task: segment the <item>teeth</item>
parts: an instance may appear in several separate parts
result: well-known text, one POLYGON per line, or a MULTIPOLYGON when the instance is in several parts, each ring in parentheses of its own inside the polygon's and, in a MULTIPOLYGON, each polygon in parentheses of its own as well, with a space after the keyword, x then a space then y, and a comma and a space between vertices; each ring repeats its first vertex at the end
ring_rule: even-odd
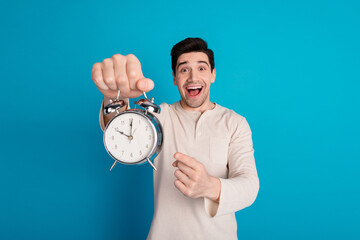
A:
POLYGON ((201 87, 197 87, 193 86, 195 87, 187 87, 187 89, 201 89, 201 87))

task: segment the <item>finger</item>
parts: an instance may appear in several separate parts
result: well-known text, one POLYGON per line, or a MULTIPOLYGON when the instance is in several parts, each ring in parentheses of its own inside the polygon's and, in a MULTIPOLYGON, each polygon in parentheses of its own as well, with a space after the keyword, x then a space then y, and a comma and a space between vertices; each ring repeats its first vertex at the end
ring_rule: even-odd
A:
POLYGON ((113 58, 114 66, 115 82, 116 80, 117 87, 120 91, 120 96, 121 94, 122 93, 128 93, 130 90, 129 81, 126 72, 126 57, 119 54, 115 54, 112 58, 113 58))
POLYGON ((177 165, 178 169, 182 171, 185 174, 191 179, 193 179, 193 178, 195 174, 195 170, 191 168, 185 164, 181 162, 178 162, 177 165))
POLYGON ((138 80, 143 78, 143 73, 142 73, 140 61, 137 59, 135 55, 131 54, 128 54, 130 55, 127 55, 126 70, 127 76, 129 80, 131 90, 138 90, 136 84, 136 83, 138 80))
POLYGON ((92 74, 92 79, 95 84, 99 89, 104 90, 109 90, 109 89, 106 84, 105 84, 103 80, 102 65, 101 63, 96 63, 93 65, 92 74))
POLYGON ((174 173, 175 177, 187 186, 189 187, 189 185, 191 181, 188 176, 181 171, 182 170, 177 169, 174 173))
POLYGON ((174 158, 180 162, 181 162, 194 169, 196 169, 198 165, 198 163, 195 159, 191 158, 191 157, 179 152, 178 152, 174 154, 174 158))
POLYGON ((140 90, 142 92, 147 92, 153 89, 154 87, 154 83, 151 79, 145 78, 141 78, 143 79, 138 80, 136 84, 138 90, 140 90))
POLYGON ((112 59, 104 59, 102 63, 103 63, 103 71, 104 81, 107 86, 112 90, 117 90, 117 86, 115 81, 115 77, 113 61, 112 59))
POLYGON ((179 180, 177 180, 179 179, 175 180, 174 184, 176 188, 184 194, 186 195, 187 191, 187 189, 185 185, 179 180))

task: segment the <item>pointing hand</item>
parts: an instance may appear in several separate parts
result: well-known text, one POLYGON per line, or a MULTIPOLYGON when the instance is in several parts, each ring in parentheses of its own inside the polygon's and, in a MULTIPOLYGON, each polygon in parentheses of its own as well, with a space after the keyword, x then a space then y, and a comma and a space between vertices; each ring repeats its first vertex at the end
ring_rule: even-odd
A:
POLYGON ((174 183, 176 188, 180 191, 185 195, 189 197, 194 198, 205 197, 219 203, 220 194, 221 190, 221 184, 220 179, 209 175, 202 163, 187 155, 178 152, 173 155, 176 160, 172 165, 178 168, 174 173, 175 177, 177 178, 174 183))

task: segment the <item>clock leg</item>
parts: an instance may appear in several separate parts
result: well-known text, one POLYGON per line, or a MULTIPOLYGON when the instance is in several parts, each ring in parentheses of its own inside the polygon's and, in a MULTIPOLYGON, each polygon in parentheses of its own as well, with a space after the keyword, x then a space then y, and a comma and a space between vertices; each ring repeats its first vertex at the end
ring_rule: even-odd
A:
POLYGON ((151 159, 147 158, 148 163, 152 166, 155 171, 157 171, 156 167, 154 165, 150 160, 151 159))
POLYGON ((116 159, 110 169, 110 172, 113 168, 113 166, 114 168, 117 162, 116 159))

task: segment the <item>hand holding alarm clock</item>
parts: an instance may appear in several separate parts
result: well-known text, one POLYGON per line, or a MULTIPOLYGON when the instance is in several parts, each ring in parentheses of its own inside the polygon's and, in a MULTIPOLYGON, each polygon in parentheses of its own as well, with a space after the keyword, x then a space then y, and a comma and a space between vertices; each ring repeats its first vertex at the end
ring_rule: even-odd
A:
POLYGON ((115 54, 110 58, 104 59, 102 62, 94 64, 92 70, 92 79, 99 90, 104 96, 106 100, 105 105, 109 103, 109 99, 113 99, 117 97, 118 90, 120 90, 120 99, 132 98, 136 98, 140 96, 145 92, 148 92, 154 88, 154 82, 150 79, 144 77, 141 68, 140 62, 137 57, 132 54, 124 56, 119 54, 115 54))
POLYGON ((110 117, 110 121, 108 122, 104 131, 104 144, 106 149, 109 154, 115 161, 110 170, 119 162, 125 164, 140 164, 148 161, 155 170, 157 169, 151 161, 160 152, 163 140, 162 128, 160 122, 153 113, 160 113, 160 107, 154 103, 153 99, 149 100, 144 92, 152 90, 154 86, 153 81, 143 76, 139 60, 132 54, 125 56, 116 53, 112 58, 104 59, 102 63, 94 63, 92 71, 92 78, 97 87, 104 96, 104 117, 110 117), (145 99, 140 100, 135 103, 144 109, 130 109, 121 112, 118 110, 126 105, 126 99, 139 97, 144 93, 145 99))

